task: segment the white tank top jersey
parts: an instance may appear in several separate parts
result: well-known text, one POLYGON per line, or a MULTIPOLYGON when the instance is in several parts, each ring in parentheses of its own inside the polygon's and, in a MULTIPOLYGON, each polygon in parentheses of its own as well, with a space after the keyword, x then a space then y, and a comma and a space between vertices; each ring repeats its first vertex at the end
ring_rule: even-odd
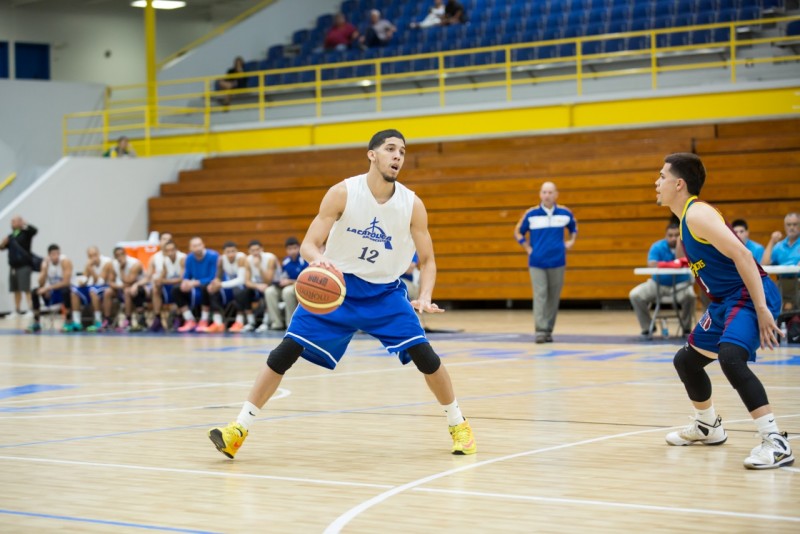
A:
POLYGON ((274 254, 267 252, 262 252, 260 261, 252 256, 247 256, 251 274, 251 281, 255 283, 264 283, 262 276, 262 270, 266 270, 269 264, 270 259, 274 260, 276 266, 273 280, 269 283, 275 283, 279 282, 281 273, 281 265, 277 258, 274 254))
POLYGON ((390 283, 396 281, 407 269, 414 255, 415 248, 410 229, 415 193, 396 181, 393 197, 383 204, 378 204, 367 184, 367 174, 345 179, 347 194, 346 205, 340 219, 334 223, 328 238, 325 255, 343 272, 352 274, 371 283, 390 283))
POLYGON ((163 270, 164 262, 164 255, 163 251, 157 251, 154 255, 150 257, 148 264, 148 268, 153 267, 153 278, 160 278, 162 274, 163 270))
POLYGON ((164 255, 162 257, 162 266, 164 267, 157 272, 160 277, 162 273, 166 273, 165 279, 173 279, 178 277, 181 272, 180 262, 187 256, 184 252, 177 251, 174 263, 168 256, 164 255))
MULTIPOLYGON (((136 258, 130 257, 132 256, 127 256, 123 272, 121 275, 120 270, 120 265, 118 260, 114 259, 113 262, 113 268, 117 278, 117 282, 120 283, 123 275, 127 276, 130 272, 133 267, 137 265, 141 265, 141 261, 136 258)), ((142 275, 140 272, 139 279, 142 275)))
POLYGON ((63 254, 59 256, 59 261, 57 264, 53 264, 48 258, 47 263, 47 285, 53 285, 63 281, 63 260, 68 258, 63 254))
POLYGON ((86 281, 90 285, 104 285, 105 281, 102 276, 103 271, 106 265, 107 265, 113 261, 112 258, 100 255, 99 260, 99 265, 93 267, 95 277, 86 281))
POLYGON ((238 273, 238 262, 246 255, 242 252, 237 252, 233 262, 229 262, 227 255, 221 253, 220 257, 222 262, 223 274, 223 279, 228 280, 236 278, 238 273))

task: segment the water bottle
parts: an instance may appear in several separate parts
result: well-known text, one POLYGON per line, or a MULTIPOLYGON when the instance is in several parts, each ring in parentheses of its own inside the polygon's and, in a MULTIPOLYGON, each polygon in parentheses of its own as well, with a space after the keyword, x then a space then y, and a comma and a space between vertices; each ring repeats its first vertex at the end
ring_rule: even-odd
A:
POLYGON ((665 339, 669 337, 669 329, 666 320, 661 319, 661 323, 662 335, 665 339))
POLYGON ((788 333, 787 324, 785 321, 781 324, 780 331, 781 336, 780 339, 780 346, 785 348, 788 344, 788 333))

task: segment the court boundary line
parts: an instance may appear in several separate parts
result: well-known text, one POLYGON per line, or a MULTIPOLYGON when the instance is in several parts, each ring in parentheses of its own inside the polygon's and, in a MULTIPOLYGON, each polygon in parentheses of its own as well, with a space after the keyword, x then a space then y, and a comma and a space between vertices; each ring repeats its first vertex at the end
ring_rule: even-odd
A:
POLYGON ((62 521, 66 521, 118 527, 123 527, 147 530, 171 532, 177 532, 187 534, 219 534, 213 531, 201 530, 177 527, 162 526, 111 520, 85 518, 55 514, 50 514, 20 511, 4 509, 0 509, 0 514, 37 518, 38 519, 53 519, 62 521))
MULTIPOLYGON (((386 501, 395 496, 408 490, 412 490, 430 482, 465 471, 505 461, 574 447, 589 444, 637 435, 681 428, 683 428, 679 426, 667 428, 656 428, 609 435, 538 449, 534 449, 494 458, 458 467, 430 475, 393 488, 362 502, 346 511, 338 517, 326 527, 323 534, 337 534, 354 519, 371 508, 386 501)), ((800 413, 775 417, 782 419, 800 417, 800 413)), ((753 420, 751 419, 732 420, 728 423, 739 423, 753 420)))

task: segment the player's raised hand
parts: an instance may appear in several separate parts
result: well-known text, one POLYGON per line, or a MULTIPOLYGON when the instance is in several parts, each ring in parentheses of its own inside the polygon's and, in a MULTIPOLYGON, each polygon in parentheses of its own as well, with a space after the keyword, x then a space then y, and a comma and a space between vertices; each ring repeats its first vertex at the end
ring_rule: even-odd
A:
POLYGON ((310 266, 321 267, 338 272, 340 272, 332 262, 327 258, 322 256, 310 263, 310 266))
POLYGON ((411 303, 412 307, 420 313, 443 313, 446 311, 443 309, 438 307, 438 305, 427 300, 423 299, 412 300, 411 303))

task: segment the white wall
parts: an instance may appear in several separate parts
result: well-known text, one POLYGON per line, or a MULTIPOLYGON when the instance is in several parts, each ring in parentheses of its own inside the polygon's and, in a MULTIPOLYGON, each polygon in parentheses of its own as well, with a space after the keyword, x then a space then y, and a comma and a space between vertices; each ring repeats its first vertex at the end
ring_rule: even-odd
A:
POLYGON ((6 179, 9 175, 17 170, 15 154, 11 147, 0 138, 0 183, 6 179))
MULTIPOLYGON (((199 167, 201 156, 181 156, 140 159, 67 158, 61 160, 34 184, 0 212, 0 236, 10 232, 10 221, 13 215, 20 214, 40 230, 33 243, 33 251, 43 256, 49 244, 58 243, 65 254, 77 261, 79 271, 85 266, 86 247, 97 244, 105 255, 110 255, 113 247, 119 241, 147 239, 148 225, 148 198, 158 195, 160 183, 176 181, 179 170, 199 167)), ((0 311, 13 309, 13 298, 8 292, 8 266, 6 253, 0 251, 0 311)))
MULTIPOLYGON (((11 8, 6 4, 0 5, 0 40, 51 44, 51 80, 91 82, 109 85, 143 83, 146 79, 146 69, 144 27, 144 10, 136 8, 105 10, 100 6, 93 10, 83 6, 79 9, 69 9, 72 2, 62 1, 63 7, 53 8, 51 2, 46 9, 33 5, 11 8), (104 55, 110 50, 110 58, 104 55)), ((221 21, 187 17, 181 10, 169 11, 158 10, 157 15, 157 58, 163 58, 212 30, 221 21)))
POLYGON ((342 0, 279 0, 267 8, 243 21, 225 33, 203 44, 176 61, 159 73, 159 80, 172 80, 214 74, 223 74, 231 65, 235 56, 241 55, 247 60, 259 60, 265 58, 267 49, 272 45, 289 43, 294 32, 303 29, 311 29, 316 23, 317 16, 336 12, 341 4, 342 0))
POLYGON ((16 158, 17 172, 36 166, 41 167, 49 167, 59 160, 62 154, 62 118, 66 113, 102 109, 104 87, 97 84, 59 82, 0 80, 0 139, 14 151, 16 158))

